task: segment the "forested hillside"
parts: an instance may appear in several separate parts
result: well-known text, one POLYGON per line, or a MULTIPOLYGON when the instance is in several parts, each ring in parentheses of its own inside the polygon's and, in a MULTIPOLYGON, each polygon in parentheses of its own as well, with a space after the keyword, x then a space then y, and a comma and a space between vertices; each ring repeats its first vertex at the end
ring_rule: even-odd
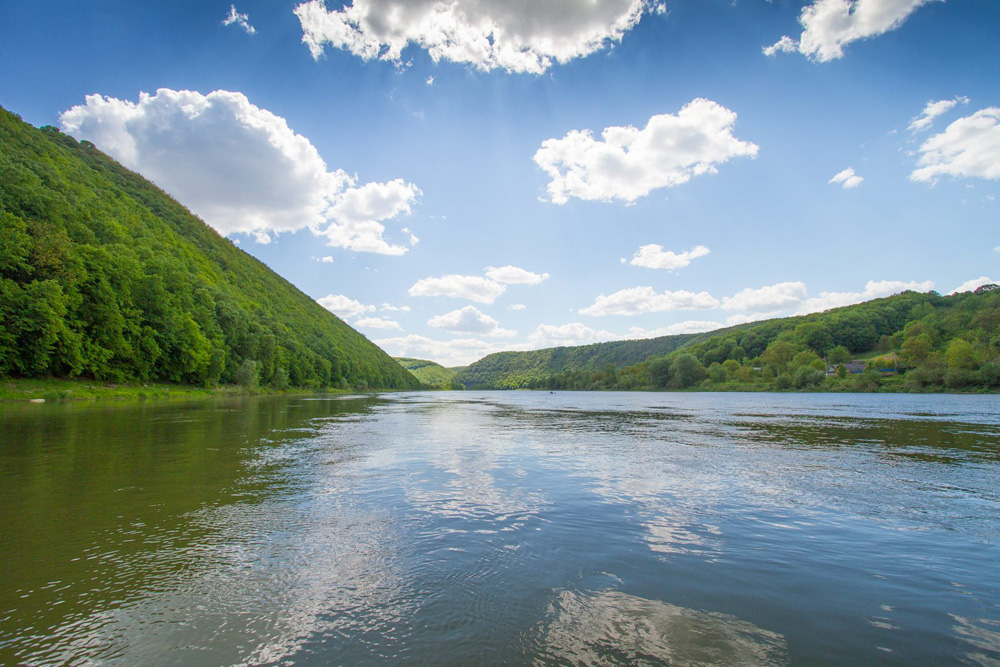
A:
POLYGON ((395 360, 418 379, 423 389, 447 390, 452 389, 464 389, 463 385, 456 380, 456 372, 431 361, 400 357, 395 360))
MULTIPOLYGON (((480 375, 480 388, 610 389, 619 390, 663 389, 872 391, 879 390, 924 391, 994 391, 1000 389, 1000 289, 995 285, 985 285, 972 292, 943 296, 938 294, 910 292, 806 316, 770 320, 689 337, 668 354, 652 355, 643 362, 629 365, 609 363, 598 368, 569 366, 544 376, 534 372, 513 383, 511 374, 480 375)), ((538 353, 504 353, 509 368, 518 361, 517 356, 538 353)), ((572 357, 580 348, 563 348, 563 357, 572 357)), ((469 371, 490 360, 492 355, 469 367, 469 371)))
POLYGON ((664 355, 705 336, 705 334, 683 334, 649 339, 607 342, 582 346, 551 348, 530 351, 502 352, 491 354, 463 369, 456 378, 470 389, 513 389, 526 387, 538 381, 566 371, 596 371, 610 366, 619 368, 640 362, 653 356, 664 355))
POLYGON ((0 376, 33 377, 87 377, 108 381, 163 381, 203 385, 222 383, 304 387, 417 388, 418 380, 377 347, 275 273, 225 239, 150 182, 120 166, 88 142, 79 142, 51 127, 36 129, 0 108, 0 376))

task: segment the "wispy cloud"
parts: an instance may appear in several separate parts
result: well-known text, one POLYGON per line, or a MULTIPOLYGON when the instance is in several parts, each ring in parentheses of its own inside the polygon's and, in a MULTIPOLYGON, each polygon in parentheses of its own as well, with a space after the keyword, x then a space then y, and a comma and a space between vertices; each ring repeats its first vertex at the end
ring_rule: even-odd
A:
POLYGON ((248 35, 252 35, 256 34, 256 30, 253 25, 250 24, 248 14, 244 13, 239 13, 234 5, 231 5, 230 12, 226 19, 221 23, 225 26, 236 25, 242 28, 248 35))

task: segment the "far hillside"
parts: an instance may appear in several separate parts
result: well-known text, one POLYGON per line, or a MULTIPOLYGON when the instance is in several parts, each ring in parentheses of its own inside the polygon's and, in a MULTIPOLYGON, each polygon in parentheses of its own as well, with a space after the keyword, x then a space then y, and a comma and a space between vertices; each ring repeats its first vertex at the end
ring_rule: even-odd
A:
MULTIPOLYGON (((512 352, 490 355, 468 367, 458 378, 467 383, 474 377, 476 388, 526 388, 611 390, 682 389, 727 390, 890 391, 995 391, 1000 389, 1000 288, 990 284, 969 292, 945 296, 935 293, 905 292, 885 298, 808 315, 762 321, 698 335, 669 338, 672 350, 651 354, 637 363, 614 363, 614 357, 595 355, 593 345, 531 352, 512 352)), ((649 345, 663 339, 635 342, 649 345)))
POLYGON ((436 363, 431 361, 408 358, 394 358, 397 362, 419 380, 422 388, 427 389, 465 389, 464 385, 457 381, 455 372, 436 363))
POLYGON ((580 346, 549 348, 540 350, 493 353, 466 367, 458 373, 458 378, 468 389, 515 389, 527 387, 534 382, 567 371, 596 371, 609 367, 622 368, 645 360, 651 357, 668 354, 709 334, 683 334, 647 339, 605 342, 580 346))

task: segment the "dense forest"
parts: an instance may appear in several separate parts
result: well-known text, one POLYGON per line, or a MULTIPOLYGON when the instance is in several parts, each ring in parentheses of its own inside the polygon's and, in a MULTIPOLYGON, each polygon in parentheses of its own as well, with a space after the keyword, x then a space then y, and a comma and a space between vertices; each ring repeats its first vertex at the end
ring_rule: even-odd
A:
POLYGON ((228 383, 285 387, 417 388, 419 381, 376 346, 267 267, 226 240, 157 187, 109 158, 88 142, 79 142, 51 127, 34 128, 0 108, 0 377, 83 377, 112 382, 161 381, 209 386, 228 383))
MULTIPOLYGON (((769 320, 686 338, 668 354, 654 354, 636 364, 616 364, 609 360, 596 369, 592 360, 585 366, 567 366, 548 374, 540 364, 519 375, 505 372, 512 368, 527 368, 542 352, 555 359, 557 351, 516 352, 493 355, 471 365, 457 378, 469 385, 469 377, 476 380, 475 388, 528 388, 606 390, 684 389, 727 390, 891 391, 1000 391, 1000 289, 995 285, 983 285, 974 291, 944 296, 934 293, 909 292, 811 315, 769 320)), ((572 357, 587 348, 563 348, 563 356, 572 357)))
POLYGON ((421 389, 442 390, 461 390, 465 388, 461 383, 456 381, 456 372, 432 361, 409 358, 399 357, 395 360, 419 380, 421 389))
POLYGON ((650 339, 617 341, 570 347, 547 348, 541 350, 493 353, 460 370, 457 379, 469 389, 514 389, 527 387, 541 380, 566 371, 593 372, 609 367, 620 368, 643 361, 653 356, 665 355, 701 338, 705 334, 681 334, 650 339))

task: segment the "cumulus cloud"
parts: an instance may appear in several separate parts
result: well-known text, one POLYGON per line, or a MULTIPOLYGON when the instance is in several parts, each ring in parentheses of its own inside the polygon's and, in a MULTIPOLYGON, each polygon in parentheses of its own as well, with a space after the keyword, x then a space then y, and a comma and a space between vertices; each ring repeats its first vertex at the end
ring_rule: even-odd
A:
POLYGON ((502 267, 486 267, 484 271, 487 277, 497 282, 505 284, 538 284, 549 278, 549 274, 545 273, 539 274, 517 267, 510 265, 502 267))
POLYGON ((545 140, 532 159, 553 179, 546 188, 551 203, 564 204, 571 197, 587 200, 611 201, 616 199, 631 203, 657 189, 680 185, 699 175, 717 172, 717 166, 735 157, 756 157, 758 145, 737 139, 733 134, 737 114, 712 101, 699 98, 685 105, 676 115, 664 114, 651 117, 643 130, 631 126, 606 128, 598 141, 589 130, 569 132, 565 137, 545 140))
POLYGON ((981 276, 981 277, 965 281, 951 292, 951 294, 972 291, 983 285, 990 284, 996 284, 1000 281, 995 280, 985 276, 981 276))
POLYGON ((918 168, 911 173, 909 178, 914 181, 931 182, 942 176, 965 177, 975 177, 987 179, 1000 179, 1000 107, 990 107, 954 121, 942 132, 928 138, 919 148, 918 168))
POLYGON ((473 306, 466 306, 464 308, 431 318, 427 323, 429 327, 442 329, 454 332, 482 334, 493 337, 508 337, 516 335, 516 331, 502 328, 497 320, 483 313, 473 306))
POLYGON ((861 176, 856 174, 853 168, 849 167, 834 175, 835 176, 828 181, 829 184, 841 184, 844 189, 851 189, 860 185, 865 179, 861 176))
POLYGON ((747 313, 739 313, 728 317, 726 321, 728 326, 734 326, 778 317, 782 311, 775 311, 773 312, 747 313))
POLYGON ((382 303, 379 309, 384 312, 408 312, 412 309, 408 306, 395 306, 391 304, 387 303, 382 303))
POLYGON ((361 315, 365 313, 374 311, 375 307, 371 305, 366 305, 343 295, 335 295, 331 294, 316 300, 319 304, 339 317, 345 319, 361 315))
POLYGON ((402 330, 402 326, 396 321, 378 317, 368 317, 356 320, 352 325, 356 328, 387 329, 391 329, 402 330))
POLYGON ((675 253, 671 251, 664 251, 662 246, 657 244, 648 244, 640 247, 629 263, 634 266, 658 269, 674 270, 688 266, 692 260, 709 254, 709 248, 701 245, 696 246, 690 250, 679 253, 675 253))
POLYGON ((784 282, 755 289, 751 288, 744 289, 732 296, 724 298, 721 306, 723 310, 732 311, 746 311, 758 313, 776 313, 783 309, 796 305, 806 297, 807 290, 804 283, 798 281, 794 282, 784 282))
POLYGON ((570 323, 563 325, 539 325, 533 333, 528 336, 528 342, 531 349, 536 349, 552 347, 572 346, 619 339, 620 337, 613 333, 606 331, 593 329, 581 323, 570 323))
POLYGON ((807 314, 859 303, 873 299, 887 296, 907 290, 925 292, 933 289, 934 283, 930 281, 919 282, 915 281, 869 281, 863 292, 821 292, 819 296, 803 300, 796 314, 807 314))
POLYGON ((908 129, 913 132, 919 132, 924 131, 930 128, 936 118, 946 113, 960 103, 967 105, 970 101, 968 97, 960 96, 950 100, 931 101, 926 104, 921 114, 912 119, 908 129))
POLYGON ((858 40, 876 37, 899 27, 919 7, 935 0, 816 0, 803 8, 799 18, 803 31, 799 39, 795 40, 785 35, 776 43, 762 50, 768 56, 781 52, 799 52, 816 61, 826 62, 843 57, 845 45, 858 40))
POLYGON ((392 356, 417 358, 432 360, 446 367, 467 365, 491 353, 507 350, 528 349, 526 345, 514 345, 489 342, 476 338, 463 338, 441 341, 418 335, 409 335, 372 340, 373 342, 392 356))
POLYGON ((794 53, 798 51, 799 43, 795 40, 788 36, 783 36, 779 41, 772 45, 763 47, 762 52, 767 56, 773 56, 779 53, 794 53))
POLYGON ((688 320, 664 327, 648 330, 641 327, 630 327, 626 337, 630 339, 638 339, 653 338, 671 335, 698 333, 720 329, 726 326, 722 323, 714 321, 708 321, 688 320))
POLYGON ((443 60, 470 65, 485 71, 500 69, 512 72, 543 73, 555 62, 564 63, 590 54, 618 41, 648 12, 660 12, 661 3, 648 0, 548 0, 544 2, 484 2, 480 0, 353 0, 338 10, 329 11, 323 0, 311 0, 298 5, 294 11, 301 24, 304 42, 315 59, 320 58, 326 46, 344 50, 367 61, 376 59, 403 65, 403 49, 412 44, 426 50, 435 62, 443 60))
POLYGON ((254 105, 239 92, 217 91, 204 95, 198 92, 161 89, 154 96, 142 92, 137 103, 93 94, 61 115, 62 129, 78 138, 90 140, 127 167, 141 173, 175 197, 224 235, 243 233, 263 235, 309 228, 313 233, 325 237, 332 246, 358 251, 395 255, 406 253, 407 247, 386 241, 382 222, 409 213, 420 191, 416 186, 398 179, 385 183, 360 184, 342 169, 330 170, 308 139, 293 132, 284 119, 254 105))
POLYGON ((409 296, 443 296, 467 299, 479 303, 492 304, 506 289, 505 285, 485 277, 450 274, 445 276, 424 278, 416 282, 408 291, 409 296))
POLYGON ((236 9, 235 5, 231 5, 230 11, 226 19, 223 20, 222 24, 227 27, 234 24, 240 27, 249 35, 254 35, 256 32, 255 28, 250 24, 248 14, 244 13, 239 13, 236 9))
MULTIPOLYGON (((512 304, 507 307, 508 310, 516 311, 523 310, 524 310, 528 307, 524 304, 512 304)), ((998 248, 998 251, 1000 251, 1000 248, 998 248)))
POLYGON ((691 309, 705 309, 719 307, 719 301, 706 292, 695 293, 683 290, 658 293, 650 286, 624 289, 609 295, 600 294, 592 305, 579 310, 579 314, 595 316, 618 315, 632 316, 647 313, 691 309))

